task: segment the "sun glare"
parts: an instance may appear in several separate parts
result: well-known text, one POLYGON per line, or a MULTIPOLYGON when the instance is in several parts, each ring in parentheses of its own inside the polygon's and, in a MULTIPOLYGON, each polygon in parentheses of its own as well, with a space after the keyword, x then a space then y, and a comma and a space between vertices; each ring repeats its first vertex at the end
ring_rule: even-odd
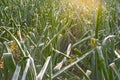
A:
POLYGON ((70 0, 72 4, 76 5, 78 7, 86 7, 90 9, 94 9, 97 8, 100 3, 100 1, 98 0, 70 0))

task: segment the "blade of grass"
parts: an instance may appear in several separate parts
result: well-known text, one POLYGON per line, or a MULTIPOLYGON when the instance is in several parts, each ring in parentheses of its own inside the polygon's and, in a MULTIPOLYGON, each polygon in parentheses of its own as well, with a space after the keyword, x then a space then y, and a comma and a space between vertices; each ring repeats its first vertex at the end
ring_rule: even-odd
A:
POLYGON ((105 61, 102 50, 102 47, 101 46, 97 46, 97 50, 99 58, 99 64, 98 65, 103 67, 100 67, 100 70, 102 70, 101 73, 102 75, 102 71, 106 80, 109 80, 109 76, 108 72, 105 61))
POLYGON ((116 66, 115 63, 112 63, 109 65, 116 75, 118 79, 119 80, 120 80, 120 75, 119 71, 116 66))
POLYGON ((12 77, 12 80, 18 80, 19 75, 20 76, 19 72, 20 74, 21 66, 17 65, 16 68, 16 69, 12 77))
POLYGON ((34 69, 32 70, 31 70, 34 75, 34 78, 33 76, 34 80, 38 80, 36 79, 37 75, 35 64, 33 58, 29 55, 28 55, 31 61, 31 67, 30 65, 31 69, 34 69))
POLYGON ((52 50, 55 51, 55 52, 64 56, 68 58, 70 58, 70 56, 69 56, 64 53, 54 49, 52 50))
POLYGON ((50 61, 51 57, 50 55, 49 57, 47 57, 46 61, 43 67, 37 77, 37 80, 42 80, 45 73, 50 61))
POLYGON ((28 71, 28 69, 30 66, 30 59, 27 59, 27 61, 25 69, 23 73, 22 79, 20 80, 26 80, 26 76, 28 71))
MULTIPOLYGON (((66 57, 64 57, 61 62, 58 63, 54 68, 54 70, 60 70, 61 69, 64 62, 66 62, 66 57)), ((68 46, 67 51, 67 55, 65 56, 69 56, 71 51, 71 42, 68 46)))
POLYGON ((97 13, 96 28, 95 31, 95 38, 98 39, 99 28, 103 26, 101 26, 102 22, 102 3, 99 3, 99 5, 97 13))
POLYGON ((108 35, 110 36, 105 37, 102 43, 102 45, 105 45, 108 39, 111 38, 115 38, 117 36, 113 35, 108 35))
POLYGON ((73 44, 72 47, 74 47, 80 44, 80 43, 84 43, 83 42, 92 38, 93 37, 89 36, 84 38, 83 39, 73 44))
POLYGON ((76 63, 77 68, 78 68, 85 78, 86 80, 90 80, 90 78, 89 78, 87 74, 86 76, 86 74, 82 68, 77 64, 76 63))
POLYGON ((4 29, 7 33, 9 33, 14 40, 15 40, 19 47, 21 52, 22 52, 23 56, 27 56, 26 55, 20 43, 16 37, 9 31, 4 27, 6 26, 1 26, 0 28, 4 29))
POLYGON ((37 46, 31 38, 31 37, 27 35, 27 37, 34 46, 34 47, 38 47, 37 46))
POLYGON ((4 76, 5 80, 8 80, 9 77, 12 77, 13 74, 15 69, 15 64, 16 66, 12 53, 3 53, 4 65, 4 76))
POLYGON ((54 35, 52 39, 48 42, 42 50, 42 51, 47 48, 54 39, 63 31, 66 27, 71 25, 72 23, 72 21, 68 22, 62 29, 61 28, 59 32, 54 35))
POLYGON ((92 50, 86 53, 75 61, 62 69, 58 72, 53 75, 52 78, 53 79, 59 75, 63 72, 76 64, 80 61, 85 58, 89 55, 95 50, 93 48, 92 50))

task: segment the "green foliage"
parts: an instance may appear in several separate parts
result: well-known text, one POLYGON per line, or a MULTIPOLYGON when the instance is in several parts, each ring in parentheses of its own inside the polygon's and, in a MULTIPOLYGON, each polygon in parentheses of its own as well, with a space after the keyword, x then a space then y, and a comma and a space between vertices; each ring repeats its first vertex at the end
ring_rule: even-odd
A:
POLYGON ((87 2, 82 1, 84 0, 74 0, 76 1, 70 0, 1 0, 0 5, 0 80, 120 80, 120 66, 119 62, 120 54, 120 47, 119 49, 120 41, 120 16, 119 18, 120 12, 120 0, 98 0, 100 1, 92 0, 86 0, 87 2))

